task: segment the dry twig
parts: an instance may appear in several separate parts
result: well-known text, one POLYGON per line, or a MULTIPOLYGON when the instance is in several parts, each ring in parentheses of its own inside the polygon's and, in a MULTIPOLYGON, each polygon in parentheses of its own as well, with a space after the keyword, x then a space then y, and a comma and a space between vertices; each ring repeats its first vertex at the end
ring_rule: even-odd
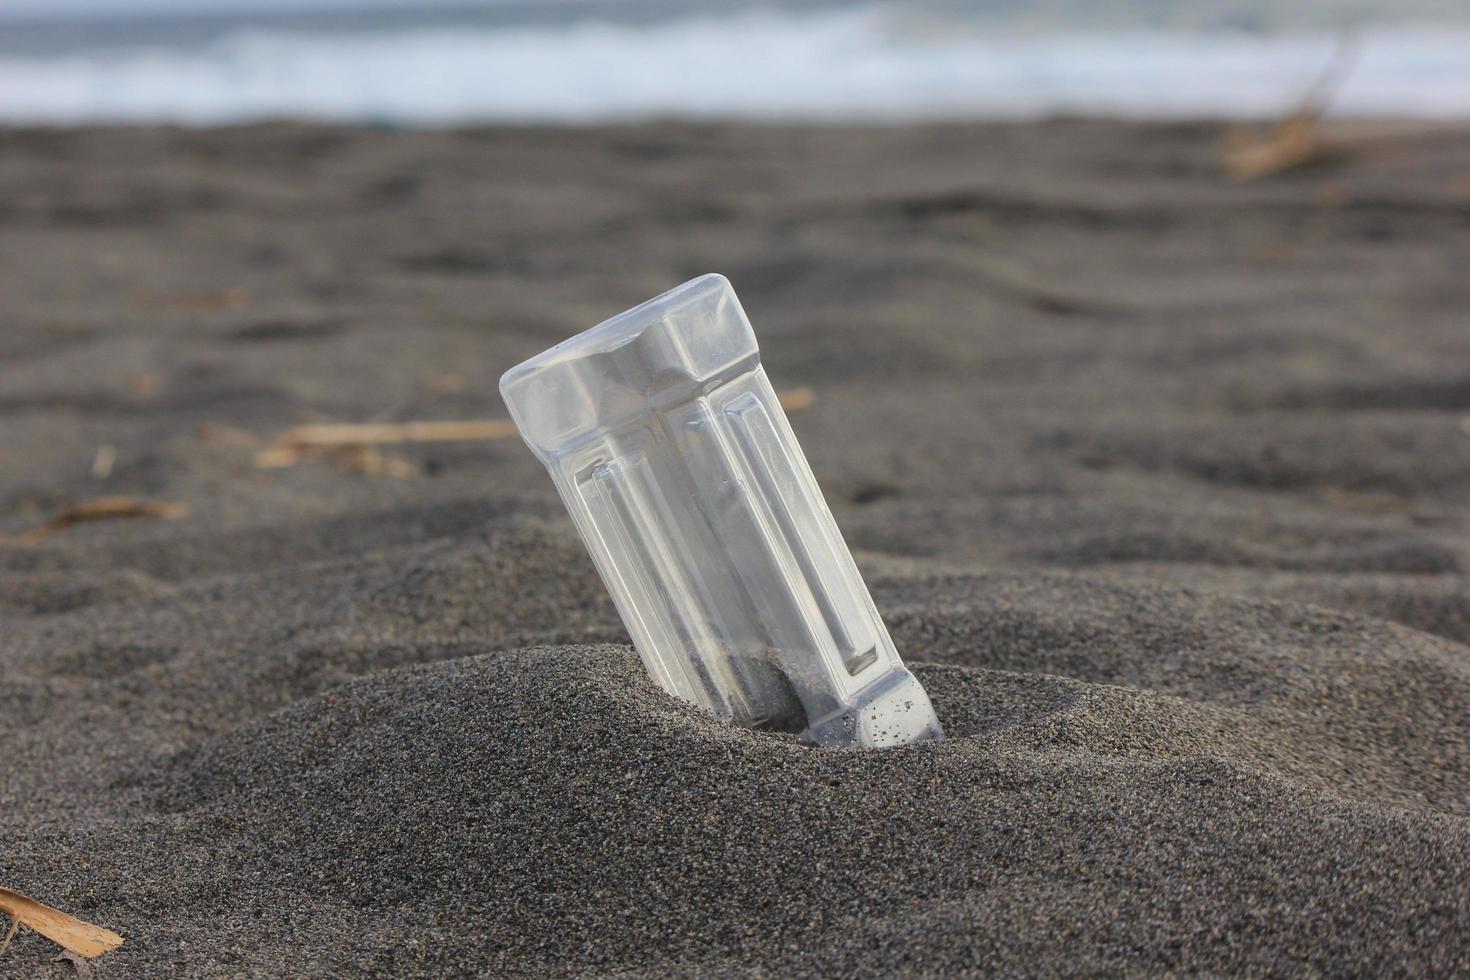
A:
POLYGON ((1226 175, 1236 181, 1249 181, 1350 155, 1355 157, 1440 137, 1462 137, 1466 131, 1463 123, 1427 123, 1408 120, 1341 122, 1328 126, 1322 119, 1330 102, 1356 66, 1361 48, 1357 35, 1347 34, 1342 38, 1332 58, 1293 111, 1275 123, 1266 126, 1242 124, 1230 128, 1225 134, 1222 164, 1226 175))
POLYGON ((400 443, 430 443, 497 440, 514 436, 517 430, 510 420, 490 420, 486 421, 419 422, 392 424, 317 424, 298 426, 287 430, 278 438, 278 445, 299 448, 322 448, 400 443))
POLYGON ((1359 39, 1354 33, 1343 36, 1331 60, 1291 113, 1270 127, 1236 126, 1226 133, 1223 167, 1227 175, 1237 181, 1253 180, 1320 161, 1335 153, 1334 146, 1322 136, 1319 121, 1332 97, 1356 65, 1360 49, 1359 39))
POLYGON ((1238 181, 1249 181, 1321 161, 1330 155, 1327 143, 1321 138, 1317 118, 1305 115, 1294 114, 1272 126, 1264 133, 1253 127, 1235 127, 1227 133, 1224 169, 1229 178, 1238 181))
POLYGON ((183 504, 133 497, 99 497, 77 503, 64 508, 39 527, 7 539, 8 543, 24 545, 35 544, 61 531, 78 524, 97 521, 146 517, 171 519, 186 516, 190 510, 183 504))
MULTIPOLYGON (((67 950, 84 957, 93 958, 120 946, 124 940, 118 934, 79 919, 8 889, 0 887, 0 909, 12 918, 12 927, 6 938, 6 946, 19 925, 24 925, 67 950)), ((0 953, 6 947, 0 945, 0 953)))
POLYGON ((816 401, 815 393, 811 388, 803 387, 784 392, 778 393, 778 400, 783 410, 787 412, 795 412, 804 410, 811 407, 816 401))
MULTIPOLYGON (((254 466, 264 469, 288 467, 304 461, 326 459, 345 463, 360 473, 405 476, 413 472, 412 465, 404 460, 382 454, 375 447, 390 444, 473 442, 494 441, 514 437, 518 432, 512 421, 488 420, 350 424, 309 424, 286 429, 272 445, 254 454, 254 466)), ((809 408, 816 400, 811 388, 799 388, 778 395, 783 410, 794 412, 809 408)))

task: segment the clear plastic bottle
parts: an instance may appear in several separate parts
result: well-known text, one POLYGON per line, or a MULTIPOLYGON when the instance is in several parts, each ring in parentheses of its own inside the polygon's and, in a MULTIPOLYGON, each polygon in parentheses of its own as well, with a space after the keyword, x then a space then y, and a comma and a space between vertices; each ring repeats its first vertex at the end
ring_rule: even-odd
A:
POLYGON ((651 675, 666 690, 736 724, 798 732, 804 740, 823 746, 890 746, 944 737, 928 697, 901 661, 848 551, 763 369, 752 329, 727 279, 706 274, 557 345, 505 373, 499 387, 525 442, 546 465, 651 675))

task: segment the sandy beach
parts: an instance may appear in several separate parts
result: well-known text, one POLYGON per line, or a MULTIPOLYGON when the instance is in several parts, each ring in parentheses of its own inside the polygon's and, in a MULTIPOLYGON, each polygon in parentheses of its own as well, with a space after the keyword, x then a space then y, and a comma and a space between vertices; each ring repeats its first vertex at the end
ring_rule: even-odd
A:
MULTIPOLYGON (((127 943, 90 964, 96 976, 866 976, 983 974, 1454 975, 1470 972, 1470 134, 1413 141, 1244 184, 1222 177, 1217 124, 1057 123, 859 127, 696 125, 412 131, 291 125, 0 131, 0 883, 122 934, 127 943), (516 438, 270 457, 280 432, 300 423, 505 419, 495 381, 512 364, 685 279, 710 271, 727 274, 751 316, 775 387, 813 395, 791 420, 901 653, 931 693, 949 740, 884 752, 816 751, 785 735, 726 728, 650 683, 543 469, 516 438), (69 508, 105 496, 152 501, 158 515, 64 523, 69 508)), ((0 976, 74 977, 53 944, 24 930, 0 959, 0 976)))

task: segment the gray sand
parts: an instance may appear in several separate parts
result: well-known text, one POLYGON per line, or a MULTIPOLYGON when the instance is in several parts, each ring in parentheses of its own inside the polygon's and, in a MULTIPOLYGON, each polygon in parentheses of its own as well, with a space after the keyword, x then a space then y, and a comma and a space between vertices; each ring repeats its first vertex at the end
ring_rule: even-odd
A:
MULTIPOLYGON (((691 127, 402 133, 281 126, 220 130, 0 131, 0 536, 24 532, 70 501, 124 493, 187 503, 189 517, 80 525, 36 545, 0 545, 0 882, 119 931, 127 944, 94 963, 96 975, 867 975, 981 973, 1446 975, 1470 973, 1470 440, 1469 138, 1437 140, 1252 185, 1229 186, 1216 175, 1216 126, 1068 124, 858 129, 691 127), (792 419, 897 642, 933 696, 949 741, 876 754, 821 750, 716 724, 650 685, 541 468, 518 443, 397 449, 412 476, 369 476, 327 461, 260 471, 245 440, 299 422, 504 417, 494 385, 500 370, 597 320, 704 270, 729 274, 753 319, 776 387, 811 386, 817 403, 792 419), (102 445, 117 450, 105 479, 90 472, 102 445)), ((0 960, 0 976, 70 976, 49 942, 25 933, 0 960)))

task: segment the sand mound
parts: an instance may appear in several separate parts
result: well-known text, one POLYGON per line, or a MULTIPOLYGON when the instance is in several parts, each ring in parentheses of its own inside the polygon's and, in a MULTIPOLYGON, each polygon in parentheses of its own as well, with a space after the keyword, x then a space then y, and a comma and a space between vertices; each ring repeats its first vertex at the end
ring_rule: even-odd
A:
POLYGON ((1470 856, 1464 824, 1389 806, 1352 802, 1325 789, 1339 760, 1315 766, 1316 745, 1291 743, 1239 713, 1153 693, 1046 676, 954 667, 920 668, 952 735, 943 745, 884 753, 817 752, 779 736, 725 729, 652 688, 624 646, 524 649, 387 672, 314 697, 176 761, 167 772, 167 803, 194 825, 225 821, 238 833, 231 861, 252 892, 334 902, 396 920, 433 895, 446 936, 407 962, 426 970, 470 963, 481 969, 671 969, 715 966, 766 970, 1137 969, 1449 969, 1463 953, 1458 931, 1470 927, 1470 888, 1457 871, 1470 856), (1287 756, 1311 776, 1312 787, 1272 772, 1271 757, 1287 756), (1251 908, 1253 944, 1220 924, 1251 908))
MULTIPOLYGON (((1467 750, 1470 698, 1461 648, 1422 632, 1319 608, 1057 573, 876 575, 877 595, 951 734, 945 743, 879 753, 814 751, 785 736, 726 728, 654 688, 626 645, 579 645, 487 650, 462 634, 489 634, 495 622, 462 618, 470 607, 535 630, 544 614, 570 622, 596 586, 566 531, 516 519, 455 542, 438 541, 270 580, 232 580, 151 601, 147 628, 193 616, 258 624, 228 656, 187 657, 198 640, 186 631, 142 649, 126 630, 87 651, 35 661, 37 691, 110 680, 121 712, 148 671, 178 672, 173 709, 189 713, 191 693, 214 705, 216 736, 163 752, 138 735, 115 748, 123 767, 83 810, 22 836, 8 866, 113 908, 141 943, 128 956, 136 970, 478 972, 761 970, 772 972, 1191 970, 1449 971, 1461 963, 1470 912, 1467 750), (348 581, 376 616, 323 652, 317 626, 348 581), (561 563, 569 575, 489 604, 470 600, 561 563), (439 644, 393 641, 408 621, 439 644), (262 601, 280 613, 266 628, 245 612, 262 601), (276 700, 287 704, 257 721, 226 725, 276 700), (73 863, 78 853, 102 855, 102 871, 73 863), (222 951, 200 949, 201 930, 223 943, 222 951)), ((44 637, 92 636, 104 607, 45 619, 44 637)), ((61 765, 51 779, 97 782, 95 769, 61 765)), ((30 722, 66 745, 71 737, 40 714, 30 722)), ((145 715, 168 718, 167 699, 145 715)))

